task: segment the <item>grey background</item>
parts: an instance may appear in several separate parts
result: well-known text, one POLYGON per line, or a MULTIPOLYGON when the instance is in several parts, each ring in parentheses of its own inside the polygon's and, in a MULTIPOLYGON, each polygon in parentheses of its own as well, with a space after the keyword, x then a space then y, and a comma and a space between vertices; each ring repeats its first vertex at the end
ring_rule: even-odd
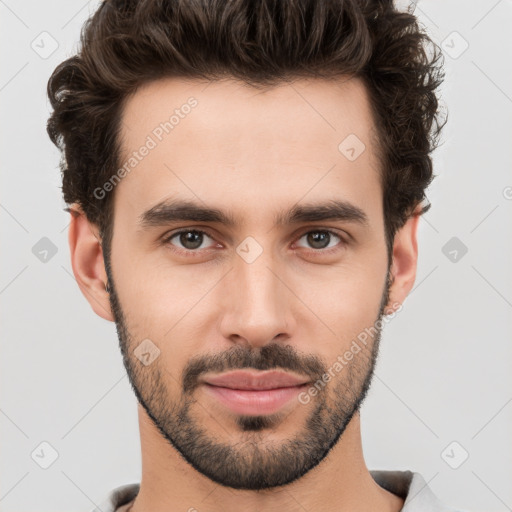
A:
MULTIPOLYGON (((512 280, 512 175, 511 170, 512 80, 512 3, 508 0, 438 2, 422 0, 415 11, 436 42, 445 49, 447 78, 441 96, 450 116, 443 138, 444 144, 434 155, 436 178, 428 193, 433 208, 419 223, 419 263, 416 283, 400 314, 386 326, 376 376, 362 412, 364 456, 370 469, 409 469, 420 472, 440 499, 462 510, 490 512, 512 510, 512 407, 511 344, 512 280)), ((49 109, 45 93, 47 79, 56 65, 75 51, 82 23, 99 3, 76 1, 28 1, 0 0, 1 67, 0 84, 1 120, 1 182, 0 215, 2 234, 0 285, 1 328, 0 389, 0 422, 2 447, 0 463, 0 511, 91 511, 114 486, 140 481, 140 451, 135 400, 122 365, 114 324, 95 316, 79 289, 72 274, 67 239, 68 219, 60 193, 59 155, 44 132, 49 109), (40 443, 47 441, 59 456, 47 470, 38 465, 51 462, 51 448, 40 443), (44 262, 42 249, 50 247, 44 262)))

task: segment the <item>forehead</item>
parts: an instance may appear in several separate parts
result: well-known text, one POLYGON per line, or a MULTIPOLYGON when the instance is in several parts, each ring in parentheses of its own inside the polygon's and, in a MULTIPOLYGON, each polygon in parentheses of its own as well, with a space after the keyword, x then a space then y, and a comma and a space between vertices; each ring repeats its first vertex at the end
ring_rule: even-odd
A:
MULTIPOLYGON (((282 208, 283 202, 296 203, 307 196, 308 201, 349 198, 361 208, 378 210, 381 205, 374 202, 380 195, 380 174, 375 145, 376 135, 366 89, 360 80, 343 78, 336 81, 302 79, 265 88, 255 88, 233 79, 210 82, 177 78, 162 79, 143 86, 124 103, 121 126, 121 167, 125 168, 121 182, 116 186, 115 203, 128 203, 131 213, 139 214, 168 197, 195 200, 217 205, 229 203, 230 209, 250 212, 251 208, 262 210, 262 204, 282 208)), ((275 216, 275 208, 269 215, 275 216)))

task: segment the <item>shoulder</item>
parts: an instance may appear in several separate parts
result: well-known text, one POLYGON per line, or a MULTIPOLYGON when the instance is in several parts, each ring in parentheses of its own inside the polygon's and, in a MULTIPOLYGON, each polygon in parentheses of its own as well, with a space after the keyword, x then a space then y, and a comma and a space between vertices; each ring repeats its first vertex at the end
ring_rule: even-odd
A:
POLYGON ((377 484, 390 492, 399 496, 405 500, 401 512, 463 512, 447 505, 438 498, 420 473, 407 470, 406 471, 372 470, 370 473, 377 484))
POLYGON ((127 504, 133 500, 139 492, 140 484, 138 483, 132 483, 130 484, 126 484, 115 488, 111 491, 108 494, 92 512, 121 512, 123 505, 127 504))

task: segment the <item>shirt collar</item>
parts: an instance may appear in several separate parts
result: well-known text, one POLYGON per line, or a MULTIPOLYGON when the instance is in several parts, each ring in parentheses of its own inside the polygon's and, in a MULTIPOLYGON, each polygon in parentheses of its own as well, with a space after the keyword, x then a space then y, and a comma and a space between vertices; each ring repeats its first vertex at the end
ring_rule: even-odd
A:
MULTIPOLYGON (((396 495, 404 499, 404 505, 401 512, 453 512, 455 511, 443 504, 435 495, 420 473, 408 471, 370 470, 371 476, 379 486, 396 495)), ((98 508, 96 508, 91 512, 115 512, 117 508, 133 500, 139 492, 140 483, 133 483, 120 486, 112 490, 107 497, 98 508)))

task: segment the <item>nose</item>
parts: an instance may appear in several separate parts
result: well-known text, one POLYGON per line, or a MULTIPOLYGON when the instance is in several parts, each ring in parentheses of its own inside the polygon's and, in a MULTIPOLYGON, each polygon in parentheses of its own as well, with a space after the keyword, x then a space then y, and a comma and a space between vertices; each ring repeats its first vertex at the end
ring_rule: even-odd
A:
POLYGON ((282 265, 279 264, 269 251, 263 251, 255 261, 249 262, 237 256, 234 261, 234 267, 223 282, 223 317, 221 323, 221 330, 225 338, 249 348, 260 348, 270 342, 283 341, 291 336, 294 325, 291 307, 292 293, 285 284, 282 265))

